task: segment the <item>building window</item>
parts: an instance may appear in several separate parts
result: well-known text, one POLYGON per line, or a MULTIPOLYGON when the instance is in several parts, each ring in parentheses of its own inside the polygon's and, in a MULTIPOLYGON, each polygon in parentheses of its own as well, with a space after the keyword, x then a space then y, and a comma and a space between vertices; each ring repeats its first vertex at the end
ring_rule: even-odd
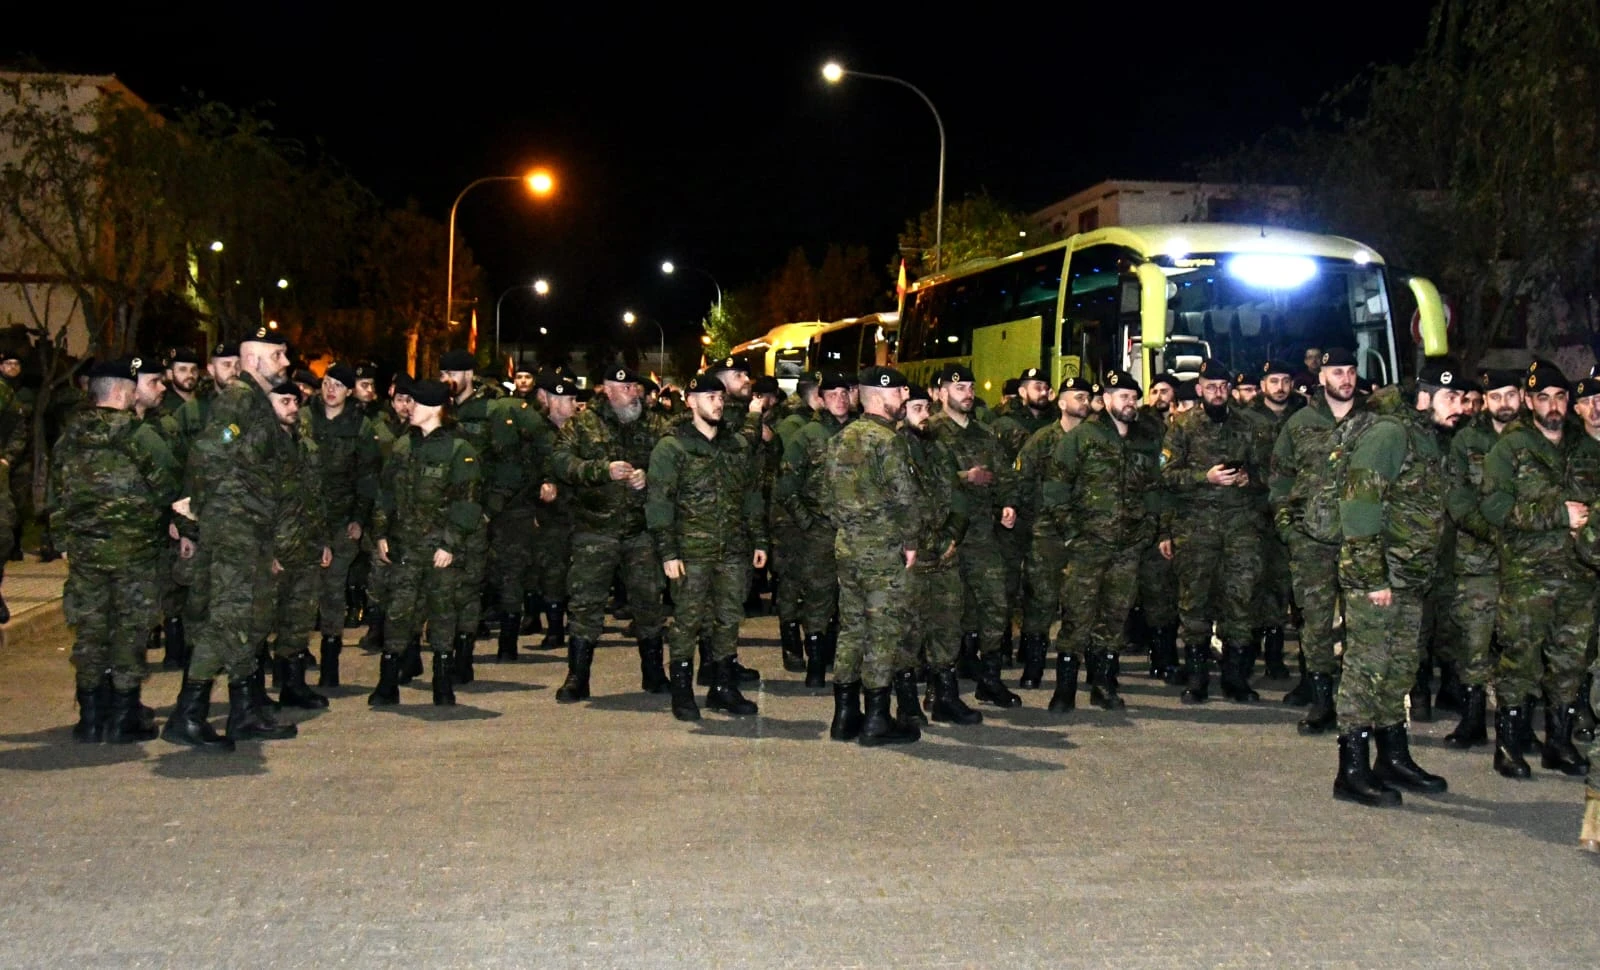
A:
POLYGON ((1098 206, 1079 212, 1077 219, 1077 233, 1083 233, 1093 231, 1099 228, 1100 224, 1098 206))

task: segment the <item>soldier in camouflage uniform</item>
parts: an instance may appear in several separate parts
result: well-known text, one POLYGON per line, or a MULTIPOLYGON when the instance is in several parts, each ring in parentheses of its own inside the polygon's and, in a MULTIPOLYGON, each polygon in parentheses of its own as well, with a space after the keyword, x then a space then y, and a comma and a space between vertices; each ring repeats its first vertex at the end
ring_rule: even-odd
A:
MULTIPOLYGON (((1018 685, 1022 689, 1038 689, 1042 682, 1051 625, 1061 617, 1061 593, 1068 556, 1066 540, 1055 517, 1040 515, 1043 488, 1053 475, 1054 452, 1061 439, 1091 414, 1090 398, 1094 393, 1092 384, 1083 378, 1069 377, 1059 386, 1057 400, 1059 418, 1031 435, 1016 457, 1018 518, 1031 524, 1031 542, 1025 574, 1026 581, 1021 638, 1023 672, 1018 685)), ((1064 639, 1072 620, 1064 618, 1057 644, 1059 656, 1071 656, 1064 639)), ((1062 667, 1058 660, 1058 678, 1062 667)))
MULTIPOLYGON (((446 352, 440 360, 440 378, 450 391, 450 409, 454 432, 473 447, 487 489, 494 476, 494 468, 512 441, 492 413, 502 395, 499 386, 490 381, 477 380, 475 375, 476 359, 469 351, 459 349, 446 352)), ((469 583, 461 592, 464 597, 476 590, 462 606, 463 619, 454 648, 454 671, 458 685, 469 683, 474 679, 474 647, 477 636, 487 635, 486 602, 495 600, 494 591, 486 582, 489 571, 491 529, 483 529, 466 537, 467 547, 457 551, 469 583)))
POLYGON ((72 732, 77 741, 123 743, 152 740, 157 733, 140 702, 140 686, 145 677, 145 632, 160 619, 158 566, 167 542, 166 530, 171 504, 179 495, 179 470, 169 450, 151 425, 136 421, 132 412, 136 366, 129 360, 100 363, 90 371, 89 394, 93 407, 71 418, 54 448, 46 507, 68 560, 68 576, 63 594, 63 612, 76 637, 71 657, 75 669, 80 720, 72 732))
MULTIPOLYGON (((1036 431, 1057 424, 1058 412, 1051 404, 1048 374, 1039 368, 1027 368, 1017 380, 1017 397, 989 427, 1001 443, 1002 454, 1007 464, 1014 467, 1021 449, 1036 431)), ((1006 606, 1002 636, 1002 653, 1008 664, 1013 654, 1013 618, 1019 615, 1023 605, 1025 566, 1032 541, 1033 524, 1020 498, 1016 526, 998 534, 1006 580, 1006 606)))
POLYGON ((1163 542, 1164 553, 1170 550, 1177 573, 1188 685, 1181 698, 1186 703, 1205 702, 1209 688, 1210 641, 1214 624, 1223 643, 1221 680, 1224 696, 1238 702, 1252 702, 1260 696, 1249 686, 1247 666, 1251 602, 1260 571, 1262 519, 1259 492, 1265 488, 1269 448, 1258 421, 1229 406, 1232 376, 1221 362, 1209 359, 1201 367, 1197 389, 1205 405, 1176 415, 1168 424, 1161 457, 1163 481, 1178 506, 1172 517, 1172 539, 1163 542))
MULTIPOLYGON (((1465 416, 1465 375, 1448 359, 1430 359, 1419 372, 1415 405, 1385 417, 1364 410, 1340 426, 1333 445, 1348 452, 1339 515, 1341 534, 1339 577, 1346 617, 1344 672, 1338 691, 1339 763, 1333 797, 1371 806, 1398 805, 1401 789, 1433 793, 1446 791, 1446 780, 1423 770, 1410 757, 1405 703, 1416 668, 1423 601, 1441 574, 1446 493, 1445 456, 1448 435, 1465 416), (1369 764, 1369 741, 1375 737, 1377 751, 1369 764)), ((1324 364, 1324 381, 1332 381, 1324 364)))
MULTIPOLYGON (((1284 660, 1285 630, 1291 623, 1291 608, 1294 604, 1288 546, 1273 528, 1265 528, 1262 541, 1262 569, 1253 600, 1254 625, 1251 632, 1251 649, 1260 648, 1264 655, 1264 673, 1267 678, 1276 680, 1287 679, 1290 674, 1284 660)), ((1293 391, 1293 366, 1283 361, 1269 361, 1262 366, 1258 380, 1260 392, 1241 408, 1246 415, 1258 419, 1268 442, 1276 442, 1285 424, 1306 402, 1293 391)), ((1262 519, 1270 519, 1272 511, 1263 504, 1262 519)), ((1265 504, 1268 496, 1264 491, 1259 498, 1265 504)))
POLYGON ((373 523, 378 560, 390 568, 384 650, 380 663, 380 681, 368 699, 371 706, 398 704, 403 654, 424 624, 432 657, 432 703, 437 706, 455 705, 453 661, 479 590, 470 565, 463 562, 459 551, 479 547, 473 538, 485 530, 480 495, 482 477, 478 456, 466 438, 444 424, 451 395, 446 384, 419 380, 409 388, 414 404, 410 420, 418 435, 400 438, 384 467, 373 523))
POLYGON ((1133 437, 1141 391, 1131 374, 1111 369, 1102 382, 1103 409, 1080 423, 1057 442, 1042 492, 1040 514, 1051 517, 1067 548, 1066 576, 1062 585, 1063 614, 1070 621, 1063 627, 1063 651, 1058 655, 1056 689, 1049 708, 1061 714, 1074 709, 1080 664, 1088 667, 1092 703, 1109 711, 1124 707, 1116 682, 1123 623, 1136 597, 1140 557, 1155 540, 1159 497, 1159 459, 1151 451, 1135 448, 1133 437))
POLYGON ((198 522, 198 547, 204 560, 204 618, 193 632, 192 655, 173 712, 161 735, 171 742, 203 747, 230 747, 235 740, 291 738, 298 733, 294 725, 278 725, 261 702, 265 695, 257 653, 269 623, 272 589, 270 568, 277 522, 277 503, 282 470, 292 462, 292 441, 283 433, 266 392, 287 379, 288 367, 284 338, 263 326, 244 340, 240 345, 241 375, 218 390, 203 428, 192 441, 186 471, 187 512, 198 522), (229 709, 226 738, 219 739, 207 722, 212 681, 220 674, 228 677, 229 709))
POLYGON ((1546 734, 1541 765, 1571 775, 1585 775, 1588 764, 1572 742, 1574 707, 1585 668, 1584 655, 1596 626, 1593 576, 1578 558, 1571 533, 1586 527, 1589 512, 1568 477, 1569 458, 1584 435, 1566 428, 1570 385, 1555 366, 1536 363, 1524 381, 1524 396, 1532 413, 1508 426, 1484 459, 1481 515, 1500 532, 1500 580, 1497 625, 1502 650, 1493 675, 1497 703, 1495 769, 1508 778, 1527 778, 1531 771, 1523 757, 1523 747, 1531 738, 1531 703, 1541 688, 1546 706, 1546 734))
MULTIPOLYGON (((1176 685, 1182 682, 1183 673, 1178 650, 1178 584, 1175 568, 1157 541, 1142 553, 1139 574, 1139 609, 1148 640, 1150 659, 1148 677, 1176 685)), ((1140 408, 1135 440, 1140 447, 1152 443, 1158 461, 1168 421, 1181 381, 1169 372, 1154 375, 1145 407, 1140 408)), ((1169 539, 1172 512, 1166 487, 1158 484, 1158 539, 1169 539)), ((1097 411, 1103 407, 1102 396, 1097 393, 1090 400, 1097 411)))
POLYGON ((919 726, 894 719, 889 710, 895 664, 901 660, 912 607, 912 571, 918 557, 923 522, 917 503, 921 499, 906 438, 894 430, 902 416, 909 383, 893 368, 873 367, 861 372, 859 392, 865 414, 836 435, 826 451, 824 475, 836 527, 835 552, 839 578, 840 633, 834 677, 835 712, 829 736, 840 741, 856 740, 865 747, 919 740, 919 726), (865 688, 865 718, 860 707, 865 688))
POLYGON ((964 591, 961 652, 964 661, 977 661, 975 698, 1005 708, 1021 706, 1022 700, 1001 682, 1003 627, 1007 624, 1004 567, 996 528, 1011 529, 1015 524, 1015 485, 1013 465, 1005 460, 1000 444, 993 432, 973 418, 974 401, 973 374, 965 366, 953 365, 943 371, 944 405, 941 413, 929 420, 929 427, 954 461, 969 513, 967 530, 958 551, 964 591))
POLYGON ((656 418, 644 410, 636 375, 623 366, 606 370, 603 396, 596 395, 589 407, 569 421, 558 436, 551 462, 558 484, 570 487, 574 516, 569 579, 571 626, 568 647, 568 675, 555 698, 565 704, 587 699, 594 646, 603 629, 603 617, 613 575, 620 569, 635 627, 642 674, 641 689, 658 694, 669 686, 663 669, 662 634, 665 616, 661 598, 664 577, 644 520, 649 456, 660 436, 656 418))
MULTIPOLYGON (((538 527, 534 536, 536 581, 532 584, 541 592, 545 617, 545 635, 540 647, 550 649, 565 647, 568 591, 568 569, 570 564, 573 518, 570 487, 554 482, 553 467, 547 462, 536 515, 538 527)), ((561 432, 576 412, 577 386, 570 378, 555 374, 540 375, 536 394, 549 427, 550 447, 552 454, 561 432)))
POLYGON ((490 436, 495 458, 485 469, 485 504, 490 518, 489 525, 492 554, 490 582, 497 590, 502 612, 496 659, 500 662, 516 662, 525 611, 529 609, 530 578, 533 571, 537 516, 554 441, 554 430, 533 402, 524 398, 508 397, 497 401, 491 413, 493 426, 490 436))
POLYGON ((769 507, 771 548, 770 565, 776 584, 774 603, 779 619, 780 639, 784 670, 802 674, 807 667, 801 623, 803 564, 799 559, 805 547, 805 536, 791 516, 788 503, 776 500, 783 473, 783 458, 804 426, 814 419, 820 407, 821 372, 807 372, 799 378, 795 393, 778 406, 778 418, 774 429, 778 438, 779 466, 774 482, 769 507))
POLYGON ((25 523, 34 511, 33 504, 33 422, 35 391, 22 383, 23 360, 19 351, 12 349, 0 353, 0 383, 6 384, 16 408, 20 411, 20 423, 22 430, 22 450, 11 458, 8 468, 8 486, 10 493, 12 512, 8 523, 11 539, 7 554, 0 561, 23 561, 22 534, 25 523))
POLYGON ((669 632, 672 711, 677 720, 693 721, 701 717, 693 695, 693 661, 698 643, 707 641, 714 671, 705 706, 737 716, 756 715, 758 708, 738 691, 738 675, 731 663, 737 643, 749 570, 766 564, 765 509, 756 466, 751 460, 748 442, 737 428, 722 424, 725 387, 717 378, 701 374, 690 383, 686 395, 691 419, 676 426, 654 446, 649 462, 646 519, 665 577, 670 581, 674 613, 669 632))
MULTIPOLYGON (((417 435, 409 420, 414 406, 410 393, 413 382, 409 374, 402 372, 392 377, 388 406, 369 419, 369 425, 380 454, 380 474, 399 440, 417 435)), ((377 558, 375 540, 369 527, 363 534, 363 554, 370 562, 363 599, 367 601, 365 614, 366 628, 359 646, 365 651, 381 653, 384 644, 388 595, 387 584, 392 569, 377 558)), ((416 640, 414 649, 409 646, 402 667, 402 684, 422 673, 420 640, 416 640)), ((321 686, 332 686, 321 680, 321 686)))
MULTIPOLYGON (((0 380, 0 470, 8 481, 27 479, 31 473, 31 465, 26 456, 31 418, 26 408, 19 402, 10 382, 0 380)), ((13 498, 10 486, 5 484, 0 490, 0 582, 3 582, 4 567, 16 545, 14 527, 20 522, 19 507, 13 498)), ((0 623, 10 622, 10 611, 0 596, 0 623)))
MULTIPOLYGON (((326 697, 310 689, 306 682, 310 635, 317 611, 319 582, 336 559, 332 546, 326 497, 327 479, 321 466, 322 452, 302 424, 298 386, 286 381, 271 390, 269 397, 286 435, 292 439, 291 463, 284 468, 278 506, 272 573, 275 587, 270 627, 275 678, 280 687, 279 706, 318 710, 329 705, 326 697)), ((330 658, 325 645, 324 663, 330 658)))

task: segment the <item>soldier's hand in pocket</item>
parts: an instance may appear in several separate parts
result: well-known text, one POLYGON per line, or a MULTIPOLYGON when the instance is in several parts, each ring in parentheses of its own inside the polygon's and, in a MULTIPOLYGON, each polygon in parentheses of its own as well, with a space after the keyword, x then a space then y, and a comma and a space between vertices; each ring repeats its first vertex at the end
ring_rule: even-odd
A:
POLYGON ((663 569, 667 578, 671 580, 681 580, 685 575, 685 563, 680 559, 667 560, 663 564, 663 569))
POLYGON ((441 549, 437 549, 434 554, 433 559, 433 564, 435 568, 442 569, 447 568, 453 564, 453 554, 447 550, 441 549))
POLYGON ((1372 605, 1382 608, 1387 608, 1393 605, 1392 588, 1384 588, 1367 593, 1367 598, 1372 605))

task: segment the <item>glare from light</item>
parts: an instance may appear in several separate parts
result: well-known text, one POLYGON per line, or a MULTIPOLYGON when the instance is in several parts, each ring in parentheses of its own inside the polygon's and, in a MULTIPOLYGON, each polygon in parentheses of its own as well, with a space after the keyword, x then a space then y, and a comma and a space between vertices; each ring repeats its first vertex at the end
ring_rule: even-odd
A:
POLYGON ((209 247, 212 252, 219 253, 224 250, 224 244, 219 240, 212 242, 209 247))
POLYGON ((537 196, 542 197, 550 194, 553 190, 554 184, 553 177, 549 171, 544 169, 534 169, 525 178, 525 182, 530 192, 537 196))
POLYGON ((287 289, 289 286, 289 281, 285 278, 279 278, 276 284, 279 289, 287 289))
POLYGON ((539 333, 542 335, 548 335, 548 328, 541 326, 539 329, 539 333))
POLYGON ((1187 241, 1181 237, 1175 237, 1168 240, 1166 246, 1166 254, 1174 259, 1181 259, 1187 255, 1187 241))
POLYGON ((631 326, 636 322, 637 318, 635 314, 631 311, 625 311, 622 317, 624 324, 631 326))
POLYGON ((704 334, 700 337, 702 345, 709 346, 713 340, 709 334, 704 334))
POLYGON ((268 328, 274 330, 278 329, 279 325, 278 321, 274 320, 268 320, 268 328))
POLYGON ((1299 287, 1317 275, 1317 264, 1308 257, 1271 254, 1246 254, 1233 257, 1228 264, 1229 274, 1247 285, 1273 289, 1291 289, 1299 287))
POLYGON ((671 261, 664 261, 661 265, 660 269, 663 274, 670 275, 674 273, 675 267, 671 261))
POLYGON ((1019 238, 1025 238, 1027 235, 1027 230, 1019 230, 1019 238))
POLYGON ((1365 266, 1371 262, 1371 254, 1365 250, 1358 250, 1353 257, 1353 262, 1358 265, 1365 266))
POLYGON ((822 67, 822 75, 827 82, 832 83, 838 83, 842 78, 845 72, 842 66, 836 62, 829 62, 822 67))
POLYGON ((532 285, 534 292, 541 296, 549 295, 550 290, 550 285, 545 279, 538 279, 532 285))
POLYGON ((947 342, 954 343, 959 342, 959 336, 952 334, 947 337, 947 342))

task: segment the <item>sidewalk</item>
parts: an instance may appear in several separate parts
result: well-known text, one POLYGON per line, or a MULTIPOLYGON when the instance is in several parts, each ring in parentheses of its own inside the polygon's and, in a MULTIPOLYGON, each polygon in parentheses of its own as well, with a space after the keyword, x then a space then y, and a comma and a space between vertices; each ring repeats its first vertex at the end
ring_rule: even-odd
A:
POLYGON ((23 562, 6 563, 4 581, 0 589, 11 612, 11 621, 0 627, 0 650, 65 631, 61 602, 68 567, 64 558, 43 564, 30 553, 23 562))

